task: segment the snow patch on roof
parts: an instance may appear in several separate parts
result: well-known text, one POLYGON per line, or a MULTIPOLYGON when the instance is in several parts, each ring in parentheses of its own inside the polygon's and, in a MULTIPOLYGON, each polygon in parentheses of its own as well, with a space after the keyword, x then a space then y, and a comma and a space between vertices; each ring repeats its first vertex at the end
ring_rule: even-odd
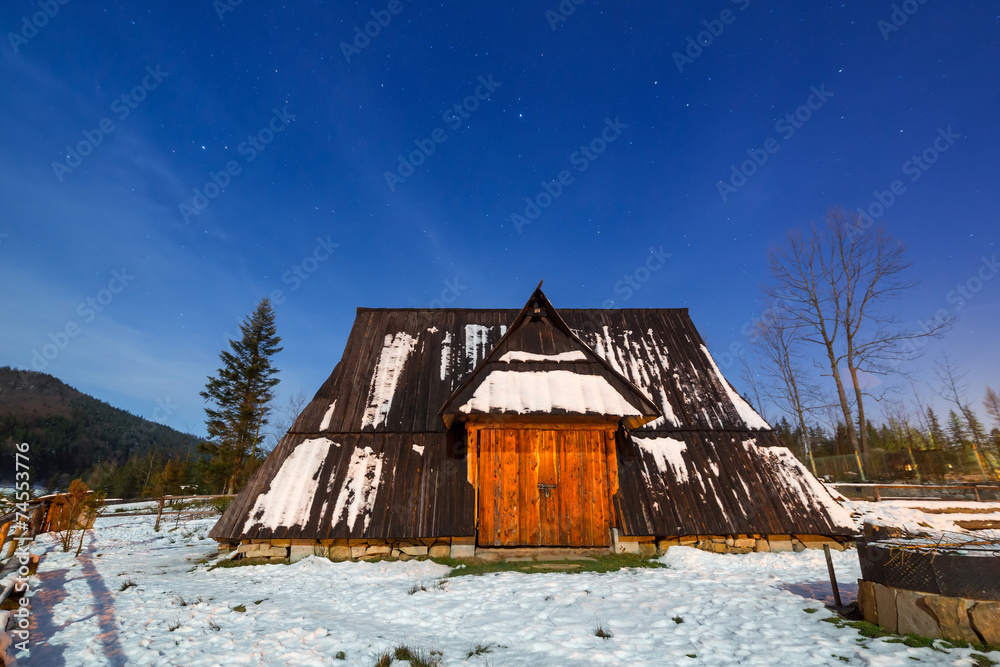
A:
POLYGON ((722 374, 713 358, 704 344, 699 346, 716 375, 719 382, 732 402, 737 412, 748 428, 753 429, 770 429, 769 425, 731 386, 722 374))
POLYGON ((383 347, 378 361, 369 392, 367 406, 362 419, 362 428, 370 426, 377 427, 384 424, 393 400, 402 371, 409 356, 414 350, 417 340, 404 331, 393 335, 387 334, 384 339, 383 347))
POLYGON ((651 430, 665 423, 677 427, 681 424, 665 391, 665 378, 661 377, 661 367, 665 369, 670 367, 666 347, 653 338, 652 329, 647 332, 648 338, 639 336, 637 340, 631 340, 636 335, 630 331, 620 332, 621 344, 617 343, 608 326, 603 326, 602 332, 580 332, 580 336, 595 352, 618 372, 635 385, 648 398, 658 405, 663 415, 644 426, 651 430), (658 360, 659 364, 649 364, 640 356, 643 349, 649 358, 658 360), (655 386, 659 388, 655 395, 651 389, 655 386), (654 396, 660 399, 655 401, 654 396))
POLYGON ((442 381, 446 379, 450 364, 452 351, 451 345, 452 341, 452 332, 446 332, 443 339, 441 355, 440 378, 442 381))
POLYGON ((335 503, 332 520, 333 524, 340 522, 346 514, 346 523, 349 529, 353 530, 359 516, 364 513, 364 529, 368 529, 371 519, 371 513, 380 483, 383 459, 369 447, 354 450, 351 458, 343 485, 335 503))
POLYGON ((417 453, 417 454, 422 456, 425 448, 425 446, 413 444, 412 446, 412 450, 417 453))
POLYGON ((272 480, 267 492, 258 497, 243 528, 244 534, 253 526, 258 524, 263 528, 274 530, 282 526, 288 528, 305 525, 317 491, 319 474, 323 464, 327 457, 332 441, 326 438, 318 438, 303 441, 287 457, 272 480))
POLYGON ((501 356, 499 361, 503 363, 509 363, 513 361, 527 362, 532 361, 565 362, 582 361, 586 361, 586 356, 584 352, 579 350, 550 355, 538 354, 520 351, 510 351, 501 356))
POLYGON ((330 425, 336 405, 337 400, 335 399, 330 405, 323 417, 319 429, 321 431, 325 431, 330 425))
MULTIPOLYGON (((493 328, 490 326, 470 324, 465 326, 465 334, 466 338, 465 347, 465 354, 469 371, 475 369, 488 353, 492 349, 489 343, 489 335, 493 328)), ((501 338, 505 334, 507 329, 505 325, 500 325, 500 334, 501 338)))
POLYGON ((829 491, 817 478, 812 475, 787 447, 757 447, 752 439, 741 443, 749 452, 752 448, 771 463, 783 485, 789 493, 797 495, 804 506, 825 510, 834 525, 840 527, 855 528, 855 524, 849 512, 835 500, 829 491))
POLYGON ((633 437, 633 440, 641 450, 651 455, 660 473, 672 472, 675 479, 680 483, 687 483, 689 479, 689 472, 683 455, 686 451, 686 445, 684 441, 668 437, 648 438, 633 437))
POLYGON ((521 372, 511 371, 491 371, 477 387, 471 399, 458 409, 464 413, 478 412, 491 413, 547 413, 554 409, 561 409, 574 414, 591 414, 625 416, 638 416, 639 412, 601 376, 581 375, 566 370, 521 372))

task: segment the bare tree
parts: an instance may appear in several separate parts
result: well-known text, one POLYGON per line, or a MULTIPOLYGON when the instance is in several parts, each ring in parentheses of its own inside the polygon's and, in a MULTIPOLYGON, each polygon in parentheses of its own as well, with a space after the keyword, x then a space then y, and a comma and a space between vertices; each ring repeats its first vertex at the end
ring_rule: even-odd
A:
POLYGON ((830 249, 823 231, 812 223, 807 237, 800 229, 789 232, 784 246, 770 249, 768 261, 775 283, 764 288, 769 301, 787 313, 789 324, 799 330, 802 340, 821 346, 824 352, 830 375, 834 381, 850 444, 856 453, 860 453, 859 441, 845 387, 839 369, 843 356, 838 347, 841 323, 842 283, 838 278, 836 259, 830 249))
POLYGON ((815 474, 816 472, 805 414, 812 408, 807 405, 807 400, 817 395, 817 389, 810 385, 805 374, 797 363, 798 355, 799 333, 789 314, 779 307, 771 306, 757 323, 750 337, 751 345, 764 360, 764 364, 770 383, 765 392, 774 403, 796 421, 802 435, 802 448, 815 474))
POLYGON ((785 246, 771 249, 769 265, 776 282, 764 290, 767 296, 787 312, 793 325, 801 331, 802 339, 820 346, 829 372, 834 381, 849 440, 856 452, 868 455, 867 423, 862 372, 880 376, 899 372, 900 363, 915 356, 915 340, 942 335, 954 322, 948 316, 919 331, 900 328, 897 316, 890 312, 887 305, 913 285, 901 276, 909 266, 904 256, 904 246, 881 227, 860 234, 857 215, 838 209, 828 211, 824 225, 811 224, 807 235, 798 230, 789 233, 785 246), (857 414, 855 419, 840 368, 841 362, 846 365, 851 382, 857 414))
POLYGON ((1000 427, 1000 394, 994 391, 991 387, 987 386, 984 402, 984 406, 988 415, 995 421, 998 427, 1000 427))
POLYGON ((305 391, 301 389, 290 395, 285 405, 278 408, 275 415, 272 420, 271 427, 267 434, 270 440, 269 448, 273 448, 280 440, 291 428, 297 418, 309 402, 305 391))

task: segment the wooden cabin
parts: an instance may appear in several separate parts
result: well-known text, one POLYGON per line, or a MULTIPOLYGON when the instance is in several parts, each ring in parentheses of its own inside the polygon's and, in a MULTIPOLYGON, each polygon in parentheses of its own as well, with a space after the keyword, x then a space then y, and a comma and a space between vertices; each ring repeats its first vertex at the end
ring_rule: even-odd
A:
POLYGON ((210 533, 226 549, 237 548, 248 556, 295 559, 315 552, 337 557, 444 555, 468 557, 483 549, 542 547, 594 548, 649 553, 678 543, 719 551, 781 549, 844 543, 856 531, 849 515, 776 437, 768 426, 723 377, 684 309, 555 309, 538 286, 521 311, 470 309, 359 309, 342 358, 320 390, 210 533))

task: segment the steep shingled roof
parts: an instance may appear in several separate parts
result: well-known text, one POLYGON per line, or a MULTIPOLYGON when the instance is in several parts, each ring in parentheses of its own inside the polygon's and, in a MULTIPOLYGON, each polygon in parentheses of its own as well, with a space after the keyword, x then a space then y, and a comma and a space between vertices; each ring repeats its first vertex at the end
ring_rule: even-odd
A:
MULTIPOLYGON (((447 428, 439 411, 490 354, 523 310, 360 308, 340 362, 296 422, 209 534, 216 539, 474 536, 475 532, 475 496, 466 476, 464 429, 459 423, 447 428)), ((622 529, 632 535, 779 533, 847 535, 855 531, 849 516, 779 442, 765 422, 725 380, 684 309, 558 310, 565 327, 594 353, 585 359, 529 359, 530 354, 550 356, 578 352, 565 338, 539 336, 537 353, 523 339, 512 349, 497 350, 496 364, 550 364, 547 370, 559 370, 565 364, 593 373, 597 357, 604 362, 601 373, 631 404, 652 401, 636 412, 660 417, 618 437, 619 490, 614 499, 622 529)))

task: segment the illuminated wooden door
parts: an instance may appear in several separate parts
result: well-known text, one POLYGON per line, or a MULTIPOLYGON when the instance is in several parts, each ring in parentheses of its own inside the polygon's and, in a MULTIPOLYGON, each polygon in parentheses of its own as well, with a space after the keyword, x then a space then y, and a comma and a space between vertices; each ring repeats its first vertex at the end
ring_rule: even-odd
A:
POLYGON ((611 496, 617 489, 617 470, 613 432, 596 428, 484 428, 478 431, 478 541, 480 546, 609 546, 610 540, 611 496))

